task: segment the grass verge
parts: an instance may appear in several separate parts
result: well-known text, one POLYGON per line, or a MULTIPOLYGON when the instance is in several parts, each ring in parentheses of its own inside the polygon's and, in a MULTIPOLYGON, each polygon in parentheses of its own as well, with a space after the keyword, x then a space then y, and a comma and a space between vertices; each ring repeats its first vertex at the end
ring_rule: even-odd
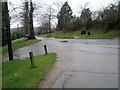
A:
POLYGON ((73 32, 73 35, 81 37, 91 37, 104 38, 110 38, 111 37, 112 38, 120 36, 118 35, 118 31, 117 30, 113 30, 106 33, 103 32, 103 30, 95 30, 91 29, 93 30, 87 30, 91 32, 91 35, 85 34, 86 35, 82 35, 81 36, 80 31, 73 32))
POLYGON ((112 37, 112 38, 120 36, 118 35, 118 31, 117 30, 113 30, 106 33, 103 32, 103 30, 97 30, 91 29, 93 30, 89 30, 86 32, 90 31, 91 33, 91 35, 85 34, 86 35, 81 35, 80 31, 76 31, 72 32, 73 31, 65 33, 61 32, 55 32, 50 34, 46 34, 40 35, 38 36, 44 37, 48 37, 61 38, 71 38, 69 39, 75 38, 72 36, 85 37, 90 37, 103 38, 108 38, 112 37))
POLYGON ((42 55, 34 56, 34 60, 37 67, 38 68, 31 69, 31 66, 30 61, 28 57, 24 60, 20 60, 18 59, 11 61, 3 63, 2 68, 3 69, 2 72, 2 81, 3 79, 2 86, 4 88, 36 88, 40 82, 44 77, 46 73, 50 70, 56 59, 56 54, 54 53, 50 53, 47 55, 42 55))
MULTIPOLYGON (((40 40, 35 39, 26 41, 26 38, 20 38, 22 39, 13 40, 12 43, 13 50, 15 50, 26 46, 42 41, 40 40)), ((2 53, 6 53, 8 50, 8 46, 6 45, 2 47, 1 46, 0 48, 2 48, 2 53)))
POLYGON ((39 35, 37 36, 44 37, 57 38, 68 38, 73 39, 75 37, 73 37, 71 32, 66 32, 68 33, 55 33, 47 34, 39 35))

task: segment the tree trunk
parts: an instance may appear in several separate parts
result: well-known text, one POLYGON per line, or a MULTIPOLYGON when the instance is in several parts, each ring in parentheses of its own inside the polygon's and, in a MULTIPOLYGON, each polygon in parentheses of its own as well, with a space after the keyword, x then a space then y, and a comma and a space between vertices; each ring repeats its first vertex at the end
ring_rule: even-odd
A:
POLYGON ((2 2, 0 0, 0 48, 2 45, 2 2))
POLYGON ((29 34, 29 8, 28 1, 26 1, 25 4, 25 19, 24 23, 25 21, 24 26, 25 30, 25 34, 29 34))
POLYGON ((32 0, 30 0, 30 13, 29 18, 30 16, 30 23, 29 21, 30 25, 30 33, 28 39, 36 39, 34 33, 33 20, 33 14, 34 8, 33 7, 32 0))
POLYGON ((1 15, 2 21, 3 22, 0 22, 2 25, 2 30, 1 28, 2 32, 2 39, 1 37, 2 41, 2 46, 7 45, 8 41, 7 43, 7 29, 3 29, 6 27, 6 12, 5 3, 0 1, 2 3, 2 7, 0 9, 2 9, 1 15), (4 8, 3 9, 3 7, 4 7, 4 8))
POLYGON ((48 33, 52 32, 51 31, 51 17, 49 17, 49 28, 47 29, 49 29, 48 33))
POLYGON ((5 8, 5 13, 4 11, 5 15, 4 18, 5 16, 5 21, 2 22, 7 22, 4 24, 6 24, 4 28, 5 29, 7 30, 7 37, 8 47, 9 61, 13 60, 13 52, 12 47, 11 38, 10 25, 10 21, 8 7, 7 2, 2 2, 4 3, 4 7, 2 8, 5 8))

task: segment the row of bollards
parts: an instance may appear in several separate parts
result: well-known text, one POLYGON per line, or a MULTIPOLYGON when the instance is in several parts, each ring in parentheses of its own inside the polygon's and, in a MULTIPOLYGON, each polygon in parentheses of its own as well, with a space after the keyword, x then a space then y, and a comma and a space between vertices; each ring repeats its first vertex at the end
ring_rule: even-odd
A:
MULTIPOLYGON (((36 67, 33 56, 33 52, 29 52, 30 59, 31 63, 31 68, 36 68, 36 67)), ((48 53, 47 50, 47 46, 45 45, 44 44, 45 55, 49 54, 48 53)))

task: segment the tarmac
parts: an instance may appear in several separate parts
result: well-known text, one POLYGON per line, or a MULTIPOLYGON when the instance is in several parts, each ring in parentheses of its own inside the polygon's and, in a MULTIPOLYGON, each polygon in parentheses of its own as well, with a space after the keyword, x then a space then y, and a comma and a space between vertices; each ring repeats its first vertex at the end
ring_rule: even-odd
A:
POLYGON ((15 53, 17 57, 23 59, 21 58, 27 57, 29 56, 29 52, 31 52, 32 51, 34 55, 44 54, 44 50, 43 46, 46 45, 49 53, 55 53, 57 54, 57 58, 56 62, 53 67, 51 71, 47 74, 45 78, 40 84, 38 87, 41 88, 118 88, 118 43, 118 39, 63 39, 49 38, 35 37, 38 39, 42 39, 42 41, 32 45, 16 50, 15 53))

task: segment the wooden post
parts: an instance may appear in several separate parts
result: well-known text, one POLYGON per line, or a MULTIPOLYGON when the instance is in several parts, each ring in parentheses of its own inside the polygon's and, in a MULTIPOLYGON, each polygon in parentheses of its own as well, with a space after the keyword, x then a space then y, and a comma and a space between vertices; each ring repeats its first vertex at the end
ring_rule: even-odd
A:
POLYGON ((31 63, 31 68, 36 68, 34 61, 33 54, 32 52, 29 52, 31 63))
POLYGON ((47 47, 48 46, 44 45, 45 53, 47 56, 47 47))

